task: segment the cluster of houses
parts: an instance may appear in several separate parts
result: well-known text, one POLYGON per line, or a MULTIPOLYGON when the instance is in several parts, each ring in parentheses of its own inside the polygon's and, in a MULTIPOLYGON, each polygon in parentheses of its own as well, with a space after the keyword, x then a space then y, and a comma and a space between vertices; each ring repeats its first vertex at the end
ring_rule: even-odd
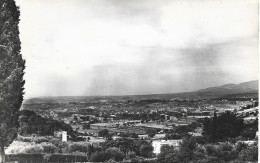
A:
MULTIPOLYGON (((195 122, 199 119, 208 117, 213 117, 215 112, 218 114, 220 114, 227 111, 236 112, 237 115, 243 117, 245 122, 249 122, 257 118, 258 110, 258 101, 253 100, 249 101, 239 101, 231 103, 229 101, 228 105, 224 105, 228 102, 223 101, 221 105, 207 104, 194 107, 175 106, 175 107, 165 105, 165 108, 162 108, 163 104, 157 103, 150 104, 151 108, 144 108, 140 110, 136 109, 130 110, 125 109, 101 111, 99 114, 73 114, 69 117, 63 119, 64 121, 72 126, 77 126, 73 129, 79 129, 78 132, 83 134, 98 137, 98 132, 103 129, 107 129, 110 131, 108 132, 117 133, 111 138, 115 139, 120 138, 120 134, 119 136, 118 133, 134 133, 138 135, 138 139, 146 139, 151 138, 145 132, 145 130, 150 129, 161 130, 162 132, 158 132, 153 138, 154 153, 157 154, 161 151, 160 150, 163 145, 169 145, 177 148, 182 140, 165 140, 165 136, 164 131, 171 130, 173 126, 188 125, 195 122), (149 119, 151 120, 144 122, 141 118, 140 114, 155 115, 155 114, 160 118, 156 120, 149 119), (124 114, 134 115, 137 119, 136 120, 124 119, 119 118, 124 114), (83 129, 85 124, 89 125, 88 129, 83 129)), ((63 131, 57 131, 55 134, 56 137, 61 137, 63 141, 67 141, 67 133, 63 131)), ((199 131, 189 132, 190 135, 195 136, 201 136, 202 130, 199 131)), ((54 112, 50 112, 53 117, 58 117, 54 112)), ((107 100, 103 102, 107 105, 107 100)), ((97 109, 96 108, 89 108, 91 109, 97 109)))

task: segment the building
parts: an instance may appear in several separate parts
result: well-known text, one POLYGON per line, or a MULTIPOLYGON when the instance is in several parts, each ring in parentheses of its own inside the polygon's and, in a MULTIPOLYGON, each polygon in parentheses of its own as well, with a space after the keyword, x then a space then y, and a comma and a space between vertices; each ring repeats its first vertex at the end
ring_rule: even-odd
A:
POLYGON ((145 135, 138 135, 138 138, 141 139, 148 139, 149 138, 148 134, 143 134, 145 135))
POLYGON ((173 146, 174 147, 178 149, 180 145, 180 144, 182 141, 182 139, 177 139, 173 140, 166 140, 168 141, 164 140, 154 140, 152 143, 152 147, 153 145, 154 149, 153 153, 155 154, 159 154, 161 151, 161 147, 165 145, 173 146))
POLYGON ((164 139, 166 135, 167 134, 155 134, 155 137, 154 135, 153 140, 158 139, 164 139))
POLYGON ((67 131, 54 131, 54 137, 61 138, 63 142, 67 142, 67 136, 68 138, 67 131))
POLYGON ((62 140, 63 142, 67 142, 67 131, 62 131, 62 140))

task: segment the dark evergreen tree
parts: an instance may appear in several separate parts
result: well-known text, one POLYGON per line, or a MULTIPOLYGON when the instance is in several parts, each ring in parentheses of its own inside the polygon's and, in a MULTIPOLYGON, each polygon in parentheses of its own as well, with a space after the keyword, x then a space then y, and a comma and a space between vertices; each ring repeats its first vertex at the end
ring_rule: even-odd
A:
POLYGON ((217 134, 218 134, 217 131, 217 123, 218 119, 216 118, 218 118, 215 110, 214 113, 213 121, 212 130, 212 138, 213 142, 215 142, 217 137, 218 137, 217 134))
POLYGON ((10 144, 17 136, 19 110, 23 100, 23 87, 25 82, 23 79, 25 63, 20 52, 21 47, 20 46, 19 31, 18 26, 20 13, 19 9, 16 5, 14 0, 0 0, 0 154, 0 162, 4 162, 4 148, 10 144))
POLYGON ((243 130, 244 126, 243 119, 240 118, 235 115, 237 114, 230 112, 225 112, 227 113, 223 113, 218 116, 215 113, 214 116, 215 117, 206 119, 205 120, 203 123, 203 136, 207 138, 210 142, 221 141, 222 141, 228 138, 234 138, 241 135, 241 131, 243 130))

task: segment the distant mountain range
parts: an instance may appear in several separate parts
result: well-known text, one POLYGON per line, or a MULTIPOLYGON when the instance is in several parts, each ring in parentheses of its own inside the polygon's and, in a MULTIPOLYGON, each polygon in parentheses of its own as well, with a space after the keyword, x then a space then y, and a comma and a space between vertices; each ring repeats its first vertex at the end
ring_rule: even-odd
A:
POLYGON ((225 98, 235 98, 233 97, 239 98, 243 97, 244 98, 258 98, 258 80, 254 80, 256 81, 242 82, 244 83, 234 84, 227 84, 220 86, 215 87, 211 87, 199 90, 192 92, 174 93, 166 94, 161 94, 139 95, 135 95, 113 96, 69 96, 47 97, 42 97, 32 98, 27 100, 26 99, 24 103, 57 103, 78 102, 90 102, 102 100, 120 100, 124 101, 129 100, 154 99, 171 99, 175 98, 194 99, 200 99, 225 98))
POLYGON ((196 99, 202 99, 219 98, 224 96, 227 97, 232 97, 233 94, 236 97, 254 97, 254 98, 258 97, 258 85, 259 81, 257 80, 253 80, 255 81, 250 81, 237 84, 226 84, 221 86, 211 87, 199 90, 192 92, 175 93, 171 94, 167 94, 157 95, 158 96, 156 97, 161 96, 161 98, 177 98, 196 99))
POLYGON ((211 87, 204 89, 202 89, 195 92, 201 93, 212 94, 219 96, 221 95, 234 94, 250 92, 258 92, 258 80, 254 80, 256 81, 242 82, 244 83, 234 84, 226 84, 221 86, 215 87, 211 87))

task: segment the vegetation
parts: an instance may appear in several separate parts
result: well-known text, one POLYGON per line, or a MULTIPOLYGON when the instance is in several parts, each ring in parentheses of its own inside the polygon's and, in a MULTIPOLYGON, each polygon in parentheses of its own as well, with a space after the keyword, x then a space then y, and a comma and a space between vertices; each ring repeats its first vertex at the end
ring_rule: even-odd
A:
POLYGON ((125 153, 125 155, 126 155, 131 152, 135 152, 136 155, 150 157, 153 150, 153 148, 150 143, 144 140, 136 140, 128 138, 118 138, 120 139, 113 140, 109 140, 101 144, 104 150, 105 149, 112 147, 116 147, 120 149, 121 151, 125 153), (144 146, 145 145, 147 146, 144 146), (145 150, 147 151, 144 151, 145 150))
POLYGON ((19 37, 19 31, 18 27, 19 19, 20 14, 19 9, 16 5, 14 0, 1 0, 0 3, 0 66, 0 127, 0 162, 4 162, 4 148, 10 144, 17 136, 18 122, 19 110, 23 100, 23 87, 25 82, 23 79, 25 65, 25 61, 22 59, 22 55, 20 54, 21 44, 19 37))
POLYGON ((125 157, 124 153, 119 149, 115 147, 110 147, 112 148, 109 148, 104 151, 98 151, 96 152, 92 155, 90 160, 94 162, 102 162, 107 161, 111 159, 113 159, 118 162, 118 161, 122 161, 125 157))
POLYGON ((100 130, 98 133, 98 136, 101 137, 103 137, 108 138, 109 136, 109 131, 106 129, 102 129, 104 130, 100 130))
POLYGON ((242 118, 237 117, 235 113, 227 112, 222 114, 221 113, 218 117, 215 113, 213 118, 207 118, 203 123, 204 128, 203 129, 203 136, 210 142, 214 142, 227 140, 231 138, 235 138, 241 136, 245 138, 246 139, 250 139, 254 138, 258 129, 258 120, 254 121, 253 123, 245 124, 242 118))
POLYGON ((51 119, 52 118, 44 118, 32 111, 28 110, 23 110, 20 112, 19 121, 20 125, 19 132, 20 135, 24 135, 24 136, 32 134, 36 134, 40 136, 44 136, 49 135, 53 136, 54 132, 54 131, 63 130, 67 131, 70 136, 71 136, 75 141, 76 137, 75 133, 70 125, 66 124, 63 122, 51 119))
POLYGON ((229 143, 207 144, 203 145, 197 143, 195 139, 192 137, 185 139, 178 149, 168 146, 163 146, 160 153, 157 158, 157 161, 161 163, 177 163, 181 162, 192 163, 196 162, 201 163, 210 163, 215 162, 213 163, 235 162, 257 162, 258 158, 258 149, 257 144, 251 145, 253 146, 247 146, 249 145, 239 143, 235 144, 229 143))

